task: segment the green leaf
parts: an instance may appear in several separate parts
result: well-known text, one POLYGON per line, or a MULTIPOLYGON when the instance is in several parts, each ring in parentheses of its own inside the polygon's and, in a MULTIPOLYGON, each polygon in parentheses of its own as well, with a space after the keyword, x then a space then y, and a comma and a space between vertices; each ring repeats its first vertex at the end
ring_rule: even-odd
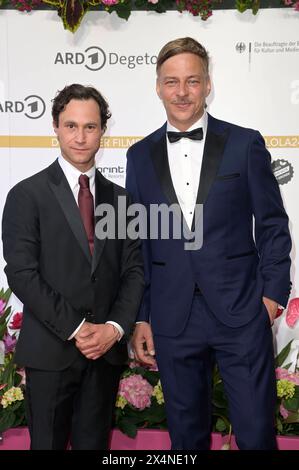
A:
POLYGON ((222 433, 225 432, 227 427, 226 424, 223 419, 219 418, 218 418, 216 422, 216 429, 217 431, 222 433))
POLYGON ((124 418, 118 423, 119 427, 119 428, 123 433, 132 438, 135 438, 137 434, 137 427, 135 423, 131 420, 126 418, 124 418))
POLYGON ((291 348, 291 346, 293 339, 281 350, 281 352, 276 356, 275 363, 276 367, 281 367, 283 363, 284 363, 288 356, 291 348))
POLYGON ((294 412, 298 412, 299 408, 299 401, 298 397, 294 396, 294 397, 284 400, 283 399, 283 404, 286 409, 294 412))
POLYGON ((285 419, 286 424, 287 423, 299 423, 299 411, 296 412, 288 414, 290 415, 285 419))
POLYGON ((86 10, 84 7, 84 0, 65 0, 61 11, 61 15, 65 29, 66 29, 74 33, 80 25, 86 10))
POLYGON ((0 432, 3 432, 8 429, 14 426, 14 415, 13 411, 6 408, 1 412, 0 417, 0 432))
POLYGON ((130 17, 131 13, 131 6, 129 2, 125 2, 115 5, 114 6, 114 10, 120 18, 127 20, 130 17))
POLYGON ((44 2, 42 3, 48 4, 55 7, 59 7, 62 8, 63 6, 63 0, 41 0, 44 2))

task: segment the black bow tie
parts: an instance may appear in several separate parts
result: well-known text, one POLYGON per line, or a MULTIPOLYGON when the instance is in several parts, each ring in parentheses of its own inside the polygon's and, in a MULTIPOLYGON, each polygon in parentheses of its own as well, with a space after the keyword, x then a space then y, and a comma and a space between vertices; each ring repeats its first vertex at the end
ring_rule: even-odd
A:
POLYGON ((191 131, 183 132, 176 132, 168 131, 167 133, 170 144, 178 141, 182 138, 188 138, 192 140, 202 140, 203 138, 203 130, 202 128, 198 128, 191 131))

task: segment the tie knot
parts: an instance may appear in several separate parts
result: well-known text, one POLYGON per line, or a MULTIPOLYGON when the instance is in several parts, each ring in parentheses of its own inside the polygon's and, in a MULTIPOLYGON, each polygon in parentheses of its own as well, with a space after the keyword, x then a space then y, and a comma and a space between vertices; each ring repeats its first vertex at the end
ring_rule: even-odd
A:
POLYGON ((168 131, 167 133, 170 144, 171 143, 179 141, 182 138, 188 138, 192 140, 202 140, 203 138, 203 129, 201 128, 197 128, 191 131, 182 132, 178 132, 168 131))
POLYGON ((89 189, 89 177, 87 175, 81 174, 79 178, 79 184, 80 188, 85 189, 89 189))

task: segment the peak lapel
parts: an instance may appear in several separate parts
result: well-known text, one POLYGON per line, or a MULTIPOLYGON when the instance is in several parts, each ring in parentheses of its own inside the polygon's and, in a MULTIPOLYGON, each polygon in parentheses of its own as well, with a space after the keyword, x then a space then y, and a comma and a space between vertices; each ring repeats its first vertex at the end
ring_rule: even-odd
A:
POLYGON ((91 255, 85 230, 82 221, 79 209, 77 205, 73 194, 65 176, 57 160, 48 168, 49 181, 49 185, 63 212, 69 225, 77 240, 88 261, 91 263, 91 255))
MULTIPOLYGON (((98 170, 96 170, 95 177, 95 205, 96 209, 100 204, 110 204, 115 210, 113 186, 109 181, 104 178, 98 170)), ((95 234, 94 245, 94 252, 92 260, 92 272, 94 272, 100 260, 106 241, 106 239, 98 239, 95 234)), ((97 216, 95 220, 95 226, 99 218, 97 216)))
POLYGON ((160 182, 162 190, 166 197, 169 203, 169 205, 176 204, 174 211, 180 219, 184 221, 184 217, 179 205, 179 204, 172 181, 168 159, 167 147, 166 136, 166 125, 162 128, 163 132, 159 140, 154 143, 151 152, 151 156, 156 173, 157 177, 160 182))
MULTIPOLYGON (((219 130, 214 128, 213 124, 215 120, 209 115, 208 127, 204 150, 198 190, 196 204, 203 204, 206 202, 211 186, 217 175, 221 162, 222 157, 228 136, 228 130, 224 128, 219 133, 219 130)), ((196 222, 193 218, 192 229, 193 231, 196 222)))

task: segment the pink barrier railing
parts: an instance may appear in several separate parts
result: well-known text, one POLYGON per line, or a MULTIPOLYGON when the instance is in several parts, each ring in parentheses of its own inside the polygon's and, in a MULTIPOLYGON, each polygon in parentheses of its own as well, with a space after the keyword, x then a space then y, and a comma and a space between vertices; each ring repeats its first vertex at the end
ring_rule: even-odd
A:
MULTIPOLYGON (((135 439, 131 439, 116 429, 112 431, 111 438, 111 442, 110 446, 111 450, 170 450, 170 439, 167 431, 154 430, 148 429, 143 429, 139 431, 135 439)), ((14 428, 3 433, 3 438, 0 442, 0 450, 27 450, 29 447, 29 434, 27 428, 14 428)), ((299 450, 299 436, 294 437, 278 436, 277 440, 279 449, 282 450, 299 450)), ((211 448, 213 450, 220 450, 223 444, 227 442, 227 436, 222 437, 220 434, 212 433, 211 448)), ((233 436, 231 442, 231 450, 238 450, 233 436)))

